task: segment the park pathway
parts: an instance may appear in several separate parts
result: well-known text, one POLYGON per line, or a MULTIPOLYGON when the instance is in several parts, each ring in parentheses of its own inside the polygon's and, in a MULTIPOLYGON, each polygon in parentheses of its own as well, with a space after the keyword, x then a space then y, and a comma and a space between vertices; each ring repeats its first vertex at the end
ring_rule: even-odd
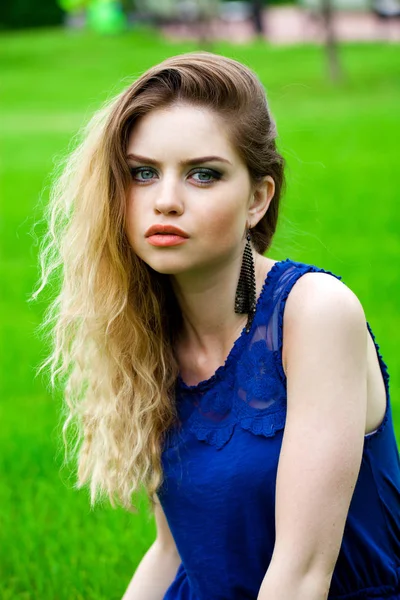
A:
MULTIPOLYGON (((265 28, 265 39, 275 45, 286 45, 306 43, 324 43, 324 29, 320 18, 307 9, 291 6, 279 7, 275 6, 263 11, 263 21, 265 28)), ((351 11, 336 11, 334 18, 334 30, 339 41, 379 41, 395 43, 400 43, 400 18, 394 19, 382 19, 371 12, 351 11)), ((217 39, 245 43, 255 38, 254 30, 250 20, 230 21, 215 18, 209 25, 209 36, 213 39, 217 39)), ((187 24, 168 24, 161 27, 162 32, 167 39, 173 40, 192 39, 199 36, 194 26, 187 24)))

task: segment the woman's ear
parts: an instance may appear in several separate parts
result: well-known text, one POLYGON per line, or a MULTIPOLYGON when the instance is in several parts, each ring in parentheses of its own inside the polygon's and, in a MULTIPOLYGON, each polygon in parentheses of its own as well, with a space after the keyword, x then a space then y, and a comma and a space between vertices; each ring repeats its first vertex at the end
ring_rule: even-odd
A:
POLYGON ((251 202, 248 209, 248 218, 253 227, 260 221, 267 211, 275 193, 275 182, 271 176, 265 176, 261 182, 259 182, 254 186, 252 191, 251 202))

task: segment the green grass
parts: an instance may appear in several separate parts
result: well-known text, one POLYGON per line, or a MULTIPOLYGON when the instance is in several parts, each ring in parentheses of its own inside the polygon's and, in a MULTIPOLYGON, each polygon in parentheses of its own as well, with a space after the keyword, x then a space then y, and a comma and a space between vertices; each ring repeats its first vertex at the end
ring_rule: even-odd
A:
MULTIPOLYGON (((29 232, 40 215, 39 193, 46 200, 54 158, 64 154, 72 137, 100 104, 152 65, 170 55, 197 49, 197 43, 172 44, 164 41, 153 32, 143 29, 115 38, 53 30, 3 33, 0 39, 1 104, 0 117, 1 221, 0 240, 2 372, 0 414, 0 562, 2 599, 120 599, 137 564, 155 535, 154 521, 103 506, 90 511, 87 491, 73 489, 74 475, 61 468, 59 401, 51 398, 42 379, 34 377, 35 367, 46 354, 35 334, 46 301, 28 305, 26 301, 37 279, 36 248, 29 232)), ((282 204, 281 220, 270 256, 275 259, 288 257, 320 266, 341 275, 345 283, 358 295, 389 367, 396 434, 400 434, 398 335, 400 324, 398 262, 400 251, 397 171, 400 87, 397 45, 344 45, 339 52, 346 75, 345 82, 335 87, 325 79, 325 57, 318 47, 276 48, 256 42, 245 47, 218 43, 211 50, 244 61, 262 77, 278 127, 280 147, 288 162, 288 190, 282 204)))

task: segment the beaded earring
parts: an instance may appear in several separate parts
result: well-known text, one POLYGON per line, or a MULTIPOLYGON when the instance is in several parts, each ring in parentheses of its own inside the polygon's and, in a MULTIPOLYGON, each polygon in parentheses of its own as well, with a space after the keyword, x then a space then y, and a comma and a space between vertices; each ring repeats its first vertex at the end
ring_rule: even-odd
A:
POLYGON ((247 230, 246 239, 246 243, 243 255, 241 270, 236 292, 235 301, 235 313, 241 314, 248 313, 248 318, 246 326, 246 333, 249 333, 255 313, 256 305, 256 285, 254 263, 251 245, 250 243, 251 239, 250 230, 247 230))

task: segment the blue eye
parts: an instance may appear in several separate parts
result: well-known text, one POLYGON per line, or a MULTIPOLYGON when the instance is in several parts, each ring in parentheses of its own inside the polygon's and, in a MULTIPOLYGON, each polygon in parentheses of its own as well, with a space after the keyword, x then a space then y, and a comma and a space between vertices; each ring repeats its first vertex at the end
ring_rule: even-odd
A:
POLYGON ((221 174, 216 171, 208 169, 200 169, 202 170, 197 170, 194 174, 204 175, 212 179, 197 179, 195 180, 199 183, 204 184, 212 183, 213 180, 218 180, 221 178, 221 174))
MULTIPOLYGON (((195 179, 196 183, 203 185, 207 185, 212 183, 217 180, 221 179, 222 174, 215 170, 202 168, 192 172, 192 176, 196 174, 200 176, 205 176, 206 179, 203 178, 195 179)), ((128 170, 130 170, 132 177, 136 182, 141 183, 146 181, 150 181, 154 178, 150 176, 155 173, 154 170, 148 167, 132 167, 128 170), (141 174, 140 179, 136 176, 141 174)))
MULTIPOLYGON (((152 173, 154 172, 150 169, 146 167, 143 167, 139 168, 131 168, 130 171, 133 177, 136 173, 152 173)), ((142 179, 135 179, 138 181, 146 181, 151 179, 149 177, 145 177, 142 179)))

